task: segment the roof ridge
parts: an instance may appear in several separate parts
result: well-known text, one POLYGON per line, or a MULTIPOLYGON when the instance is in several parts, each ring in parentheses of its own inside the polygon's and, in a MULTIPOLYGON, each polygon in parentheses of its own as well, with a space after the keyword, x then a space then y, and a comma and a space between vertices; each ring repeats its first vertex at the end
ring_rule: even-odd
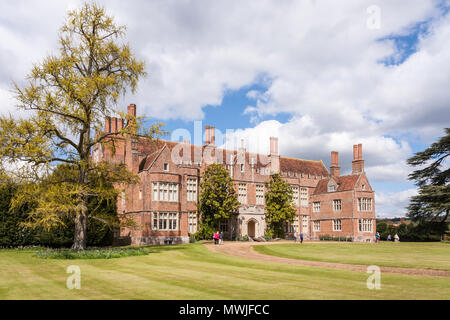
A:
POLYGON ((295 160, 306 161, 319 163, 322 162, 323 164, 322 160, 313 160, 298 158, 284 156, 280 156, 280 158, 295 160))

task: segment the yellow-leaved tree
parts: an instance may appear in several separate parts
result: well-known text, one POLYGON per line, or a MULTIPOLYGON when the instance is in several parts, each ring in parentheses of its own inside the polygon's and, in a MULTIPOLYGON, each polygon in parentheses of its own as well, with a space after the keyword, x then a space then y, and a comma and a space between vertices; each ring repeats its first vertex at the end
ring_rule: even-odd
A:
POLYGON ((86 3, 80 8, 69 12, 65 23, 59 33, 59 53, 47 56, 41 63, 34 65, 24 88, 14 84, 19 109, 30 114, 20 119, 11 116, 0 118, 0 155, 4 163, 11 162, 25 164, 20 172, 28 181, 26 190, 18 195, 13 203, 17 206, 31 196, 36 204, 27 222, 28 227, 40 226, 49 229, 57 224, 63 224, 63 219, 68 217, 75 222, 75 234, 72 249, 83 251, 86 247, 86 225, 90 215, 88 204, 90 197, 96 197, 100 200, 115 199, 119 191, 110 189, 111 184, 120 185, 138 182, 138 177, 127 170, 125 166, 91 161, 91 149, 97 142, 110 145, 115 135, 134 136, 138 134, 153 138, 163 133, 161 128, 162 124, 154 124, 145 131, 133 115, 117 112, 113 107, 117 105, 118 99, 130 89, 134 93, 139 79, 146 75, 144 62, 137 59, 133 54, 128 44, 123 43, 126 27, 116 25, 112 17, 106 14, 105 9, 95 4, 86 3), (119 114, 128 124, 118 132, 106 133, 102 131, 105 116, 119 114), (59 175, 48 178, 55 166, 66 164, 71 171, 70 176, 59 175))

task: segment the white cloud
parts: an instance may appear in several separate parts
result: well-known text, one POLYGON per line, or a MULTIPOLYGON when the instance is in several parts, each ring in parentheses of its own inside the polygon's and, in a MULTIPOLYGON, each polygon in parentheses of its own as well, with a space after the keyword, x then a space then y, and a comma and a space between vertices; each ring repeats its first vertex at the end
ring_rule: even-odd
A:
POLYGON ((408 189, 403 191, 386 193, 380 192, 376 192, 376 196, 375 199, 376 205, 375 209, 377 217, 382 217, 386 218, 391 217, 401 217, 405 216, 407 212, 406 208, 409 203, 409 199, 413 196, 417 195, 417 189, 408 189))
MULTIPOLYGON (((134 1, 102 0, 108 12, 115 16, 118 22, 128 26, 127 36, 138 57, 146 60, 149 77, 141 82, 136 95, 127 95, 120 104, 136 103, 144 115, 165 119, 174 118, 188 120, 204 118, 203 109, 206 105, 220 106, 226 90, 235 90, 257 83, 267 90, 247 92, 247 97, 255 102, 241 112, 251 116, 254 127, 239 130, 232 136, 238 141, 244 136, 254 137, 248 146, 260 152, 268 152, 268 140, 271 135, 280 137, 280 151, 284 155, 328 161, 330 150, 339 151, 343 173, 350 171, 353 144, 362 143, 367 173, 372 181, 404 181, 409 169, 404 162, 411 153, 409 136, 422 138, 427 144, 442 134, 442 128, 450 122, 450 89, 450 41, 450 15, 443 17, 434 0, 419 0, 377 1, 381 14, 381 29, 367 29, 367 8, 374 4, 372 0, 326 1, 246 1, 228 0, 134 1), (386 66, 378 62, 384 58, 393 55, 400 59, 402 55, 396 49, 394 41, 376 41, 397 34, 408 35, 418 22, 431 20, 429 31, 420 37, 416 52, 399 66, 386 66), (281 112, 291 113, 292 118, 284 124, 274 120, 259 122, 262 115, 274 115, 281 112)), ((57 49, 57 32, 63 22, 67 9, 80 5, 82 1, 0 1, 2 6, 0 16, 0 113, 12 111, 11 81, 22 82, 34 62, 41 61, 44 56, 57 49)))

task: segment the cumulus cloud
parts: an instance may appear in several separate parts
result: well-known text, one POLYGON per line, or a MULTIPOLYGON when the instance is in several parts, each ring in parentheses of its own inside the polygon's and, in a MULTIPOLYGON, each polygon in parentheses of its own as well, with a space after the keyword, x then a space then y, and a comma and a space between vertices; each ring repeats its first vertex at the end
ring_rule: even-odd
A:
MULTIPOLYGON (((442 128, 449 123, 450 73, 446 72, 450 64, 450 14, 443 14, 443 1, 423 0, 376 1, 380 14, 380 28, 368 28, 368 7, 374 4, 372 0, 326 1, 273 1, 269 0, 253 1, 223 0, 139 1, 99 0, 120 24, 128 25, 127 38, 139 58, 146 60, 149 77, 141 82, 137 94, 124 97, 120 104, 136 103, 143 114, 161 119, 203 120, 205 105, 220 106, 226 92, 256 85, 265 89, 250 89, 246 97, 252 101, 241 113, 251 116, 252 127, 239 129, 228 137, 227 144, 239 145, 242 138, 246 139, 249 149, 263 153, 268 151, 270 136, 278 136, 282 155, 325 161, 329 165, 330 150, 339 151, 343 174, 351 170, 352 144, 362 143, 367 173, 372 181, 404 181, 409 169, 404 161, 412 154, 409 137, 429 143, 442 134, 442 128), (414 52, 406 59, 404 48, 396 47, 395 36, 407 36, 416 31, 420 29, 414 52), (275 120, 261 121, 282 112, 292 116, 285 124, 275 120), (389 57, 398 65, 382 64, 389 57)), ((52 1, 3 1, 0 19, 0 113, 12 112, 14 103, 10 93, 11 81, 22 82, 33 64, 57 49, 57 32, 63 23, 67 10, 78 6, 83 2, 78 0, 52 1)))
POLYGON ((400 217, 405 216, 407 212, 406 208, 408 205, 411 197, 417 195, 417 189, 408 189, 403 191, 386 193, 382 192, 376 192, 375 196, 376 210, 376 216, 381 218, 392 217, 400 217))

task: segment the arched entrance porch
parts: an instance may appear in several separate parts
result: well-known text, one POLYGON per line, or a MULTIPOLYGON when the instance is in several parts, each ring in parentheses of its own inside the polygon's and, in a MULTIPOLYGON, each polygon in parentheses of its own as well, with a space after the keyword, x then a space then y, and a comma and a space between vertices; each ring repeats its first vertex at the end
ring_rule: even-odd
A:
POLYGON ((258 235, 256 235, 257 225, 258 222, 254 219, 250 219, 247 224, 247 235, 252 238, 254 238, 258 235))

